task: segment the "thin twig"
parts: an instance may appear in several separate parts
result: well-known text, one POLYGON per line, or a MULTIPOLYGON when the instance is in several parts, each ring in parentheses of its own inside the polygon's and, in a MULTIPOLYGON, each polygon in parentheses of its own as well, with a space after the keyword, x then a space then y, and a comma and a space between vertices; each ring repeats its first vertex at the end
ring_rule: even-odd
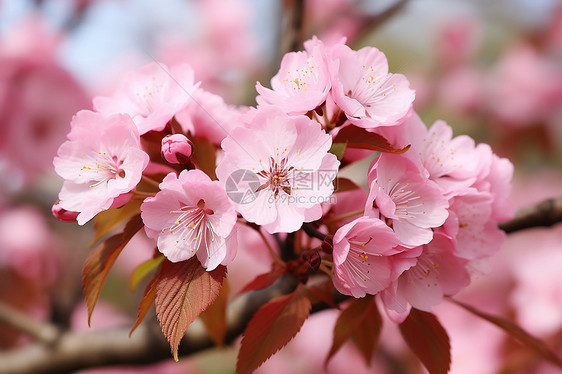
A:
POLYGON ((314 226, 309 223, 305 223, 302 227, 306 234, 312 237, 316 238, 320 240, 324 240, 326 238, 327 234, 325 234, 317 230, 314 226))
POLYGON ((355 39, 348 42, 350 44, 359 42, 377 28, 390 19, 403 9, 409 0, 399 0, 394 4, 383 11, 377 14, 370 16, 363 17, 363 19, 358 18, 358 22, 362 22, 362 26, 360 32, 353 38, 355 39))
POLYGON ((274 261, 278 263, 279 264, 284 265, 285 263, 278 255, 273 248, 261 230, 258 227, 257 231, 267 248, 274 261))

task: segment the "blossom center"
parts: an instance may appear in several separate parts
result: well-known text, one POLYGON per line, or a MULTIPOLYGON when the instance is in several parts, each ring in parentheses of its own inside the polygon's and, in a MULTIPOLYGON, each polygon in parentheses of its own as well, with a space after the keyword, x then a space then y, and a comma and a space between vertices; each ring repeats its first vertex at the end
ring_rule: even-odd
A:
MULTIPOLYGON (((170 211, 170 214, 177 215, 177 218, 169 228, 169 233, 179 233, 177 243, 179 244, 181 239, 191 250, 191 252, 195 252, 203 245, 207 248, 211 242, 215 241, 215 233, 213 225, 209 218, 215 212, 211 209, 205 208, 205 201, 201 198, 195 206, 184 205, 180 209, 170 211)), ((164 228, 161 232, 165 232, 164 228)))
POLYGON ((368 117, 370 114, 370 108, 374 106, 380 101, 385 99, 387 95, 396 90, 395 86, 391 85, 384 87, 383 86, 392 75, 388 74, 384 76, 374 77, 374 69, 372 66, 368 68, 363 66, 364 73, 361 78, 357 83, 353 90, 349 89, 346 95, 361 103, 366 108, 368 117))
POLYGON ((360 279, 361 281, 366 282, 371 278, 370 273, 370 265, 369 256, 377 256, 379 255, 366 253, 363 248, 372 240, 372 236, 368 241, 364 242, 359 242, 355 240, 349 240, 350 247, 346 262, 347 268, 349 272, 353 274, 356 279, 360 279))
POLYGON ((81 177, 84 175, 91 179, 93 183, 88 187, 92 188, 114 179, 125 177, 126 173, 123 167, 124 161, 119 159, 116 155, 111 156, 105 152, 97 152, 90 165, 86 164, 81 167, 78 176, 81 177))
POLYGON ((270 187, 273 192, 275 199, 278 195, 280 189, 290 196, 291 192, 291 186, 290 175, 294 167, 287 167, 287 159, 283 158, 279 164, 271 156, 269 171, 263 170, 256 174, 265 179, 265 182, 259 186, 256 192, 263 190, 270 187))

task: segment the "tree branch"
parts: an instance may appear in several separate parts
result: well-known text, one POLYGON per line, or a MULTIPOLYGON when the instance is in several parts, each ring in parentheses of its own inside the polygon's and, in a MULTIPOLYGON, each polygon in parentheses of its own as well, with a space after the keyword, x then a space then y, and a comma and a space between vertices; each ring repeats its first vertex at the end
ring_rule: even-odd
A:
POLYGON ((291 0, 286 2, 286 9, 284 13, 287 17, 285 29, 282 38, 282 47, 281 49, 282 55, 286 53, 300 50, 303 46, 303 32, 304 10, 304 0, 291 0))
MULTIPOLYGON (((58 338, 48 343, 49 339, 38 338, 42 343, 38 342, 10 351, 0 353, 0 374, 47 373, 68 373, 85 368, 115 365, 135 365, 151 363, 171 358, 170 348, 154 318, 151 322, 146 322, 139 327, 129 339, 130 326, 115 329, 84 332, 67 332, 60 334, 58 338)), ((266 289, 245 294, 234 300, 228 307, 227 316, 228 325, 226 343, 230 343, 242 333, 255 312, 263 305, 273 298, 293 291, 297 285, 296 277, 286 274, 277 283, 266 289)), ((518 231, 534 227, 551 226, 562 221, 562 197, 547 200, 537 205, 522 210, 511 220, 502 223, 498 226, 507 233, 518 231)), ((186 335, 180 345, 180 355, 186 356, 215 346, 201 322, 197 319, 188 329, 186 335)), ((15 313, 2 308, 0 303, 0 319, 33 335, 35 330, 26 329, 24 325, 30 322, 10 322, 15 313)), ((324 309, 326 305, 315 305, 313 312, 324 309)), ((337 302, 343 300, 336 297, 337 302)))
POLYGON ((38 341, 44 343, 51 343, 55 341, 59 335, 59 330, 53 325, 36 321, 25 314, 0 301, 0 322, 15 328, 38 341))
MULTIPOLYGON (((152 363, 171 358, 170 347, 154 319, 143 324, 129 337, 130 326, 115 329, 80 332, 69 331, 60 335, 59 339, 49 344, 34 343, 27 346, 0 354, 0 374, 49 373, 70 373, 84 368, 117 365, 134 365, 152 363)), ((274 285, 266 289, 242 295, 231 303, 227 312, 228 327, 225 342, 230 343, 243 332, 250 319, 259 308, 274 297, 291 292, 297 287, 297 281, 295 277, 287 275, 283 277, 274 285)), ((189 327, 179 349, 180 355, 184 356, 215 346, 200 320, 196 320, 189 327)))
POLYGON ((557 223, 562 222, 562 197, 558 197, 554 198, 548 199, 536 205, 519 210, 514 218, 499 224, 500 229, 501 229, 507 233, 509 233, 535 227, 550 227, 557 223))

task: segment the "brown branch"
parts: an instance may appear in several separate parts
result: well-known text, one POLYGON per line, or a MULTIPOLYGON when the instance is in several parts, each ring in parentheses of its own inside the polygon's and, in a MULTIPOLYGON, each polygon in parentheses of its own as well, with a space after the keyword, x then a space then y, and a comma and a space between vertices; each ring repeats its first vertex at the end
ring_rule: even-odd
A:
POLYGON ((358 22, 362 23, 361 30, 352 40, 348 40, 350 44, 355 44, 359 43, 372 32, 394 16, 402 10, 408 2, 410 0, 398 0, 398 1, 383 11, 374 15, 358 17, 358 22))
MULTIPOLYGON (((50 343, 35 343, 10 351, 0 353, 0 374, 41 373, 67 373, 91 367, 118 365, 135 365, 151 363, 171 358, 170 348, 162 334, 159 326, 153 318, 152 322, 144 322, 129 339, 129 326, 117 329, 82 332, 66 332, 50 343)), ((274 297, 291 292, 297 286, 297 280, 291 276, 284 276, 274 285, 263 290, 245 294, 234 300, 229 306, 227 316, 228 327, 226 340, 229 344, 240 335, 255 312, 263 305, 274 297)), ((562 197, 547 200, 535 206, 521 210, 512 220, 504 222, 499 225, 505 232, 509 233, 539 226, 551 226, 562 221, 562 197)), ((208 336, 201 322, 197 320, 189 327, 180 347, 180 355, 186 356, 215 346, 208 336)), ((325 305, 315 305, 314 312, 329 307, 325 305)), ((0 318, 5 321, 8 317, 4 317, 0 307, 0 318)), ((346 297, 335 297, 336 302, 342 301, 346 297)), ((17 326, 22 325, 15 322, 9 324, 17 326)), ((50 339, 38 339, 44 341, 50 339)))
POLYGON ((282 54, 295 51, 302 50, 304 38, 303 32, 304 14, 304 0, 290 0, 286 2, 286 9, 284 13, 287 15, 286 26, 282 38, 282 54))
POLYGON ((550 227, 557 223, 562 222, 562 197, 558 197, 556 198, 548 199, 536 205, 518 211, 514 218, 499 224, 500 229, 501 229, 507 233, 509 233, 535 227, 550 227))
MULTIPOLYGON (((85 368, 116 365, 135 365, 152 363, 171 358, 170 348, 154 318, 151 322, 141 324, 129 339, 130 326, 115 329, 80 332, 71 331, 61 334, 59 338, 50 344, 31 344, 21 348, 0 353, 0 374, 47 373, 69 373, 85 368)), ((242 333, 254 313, 263 305, 276 296, 288 293, 296 288, 297 280, 292 276, 284 276, 274 285, 263 290, 245 294, 234 300, 228 308, 227 316, 228 328, 226 336, 227 343, 231 342, 242 333)), ((215 346, 201 322, 197 319, 188 329, 179 349, 180 355, 184 356, 215 346)))
POLYGON ((12 327, 40 342, 45 343, 51 343, 55 341, 59 335, 59 330, 53 325, 36 321, 25 314, 0 301, 0 323, 3 323, 12 327))

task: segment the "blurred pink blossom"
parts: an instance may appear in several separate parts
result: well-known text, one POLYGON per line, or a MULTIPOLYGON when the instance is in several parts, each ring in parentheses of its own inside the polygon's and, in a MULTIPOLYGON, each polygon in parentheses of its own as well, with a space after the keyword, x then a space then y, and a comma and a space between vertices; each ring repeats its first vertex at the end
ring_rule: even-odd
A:
POLYGON ((506 125, 516 127, 530 126, 544 122, 552 112, 562 105, 562 67, 548 60, 530 45, 521 44, 513 47, 505 54, 494 69, 490 71, 487 83, 487 102, 492 113, 506 125))
POLYGON ((122 77, 116 90, 110 97, 99 96, 94 98, 93 102, 95 110, 105 115, 121 113, 130 115, 138 128, 140 136, 151 130, 161 131, 177 112, 185 107, 193 100, 192 95, 200 83, 194 83, 194 76, 193 69, 186 64, 180 64, 168 67, 163 64, 155 62, 144 66, 135 71, 128 72, 122 77))

